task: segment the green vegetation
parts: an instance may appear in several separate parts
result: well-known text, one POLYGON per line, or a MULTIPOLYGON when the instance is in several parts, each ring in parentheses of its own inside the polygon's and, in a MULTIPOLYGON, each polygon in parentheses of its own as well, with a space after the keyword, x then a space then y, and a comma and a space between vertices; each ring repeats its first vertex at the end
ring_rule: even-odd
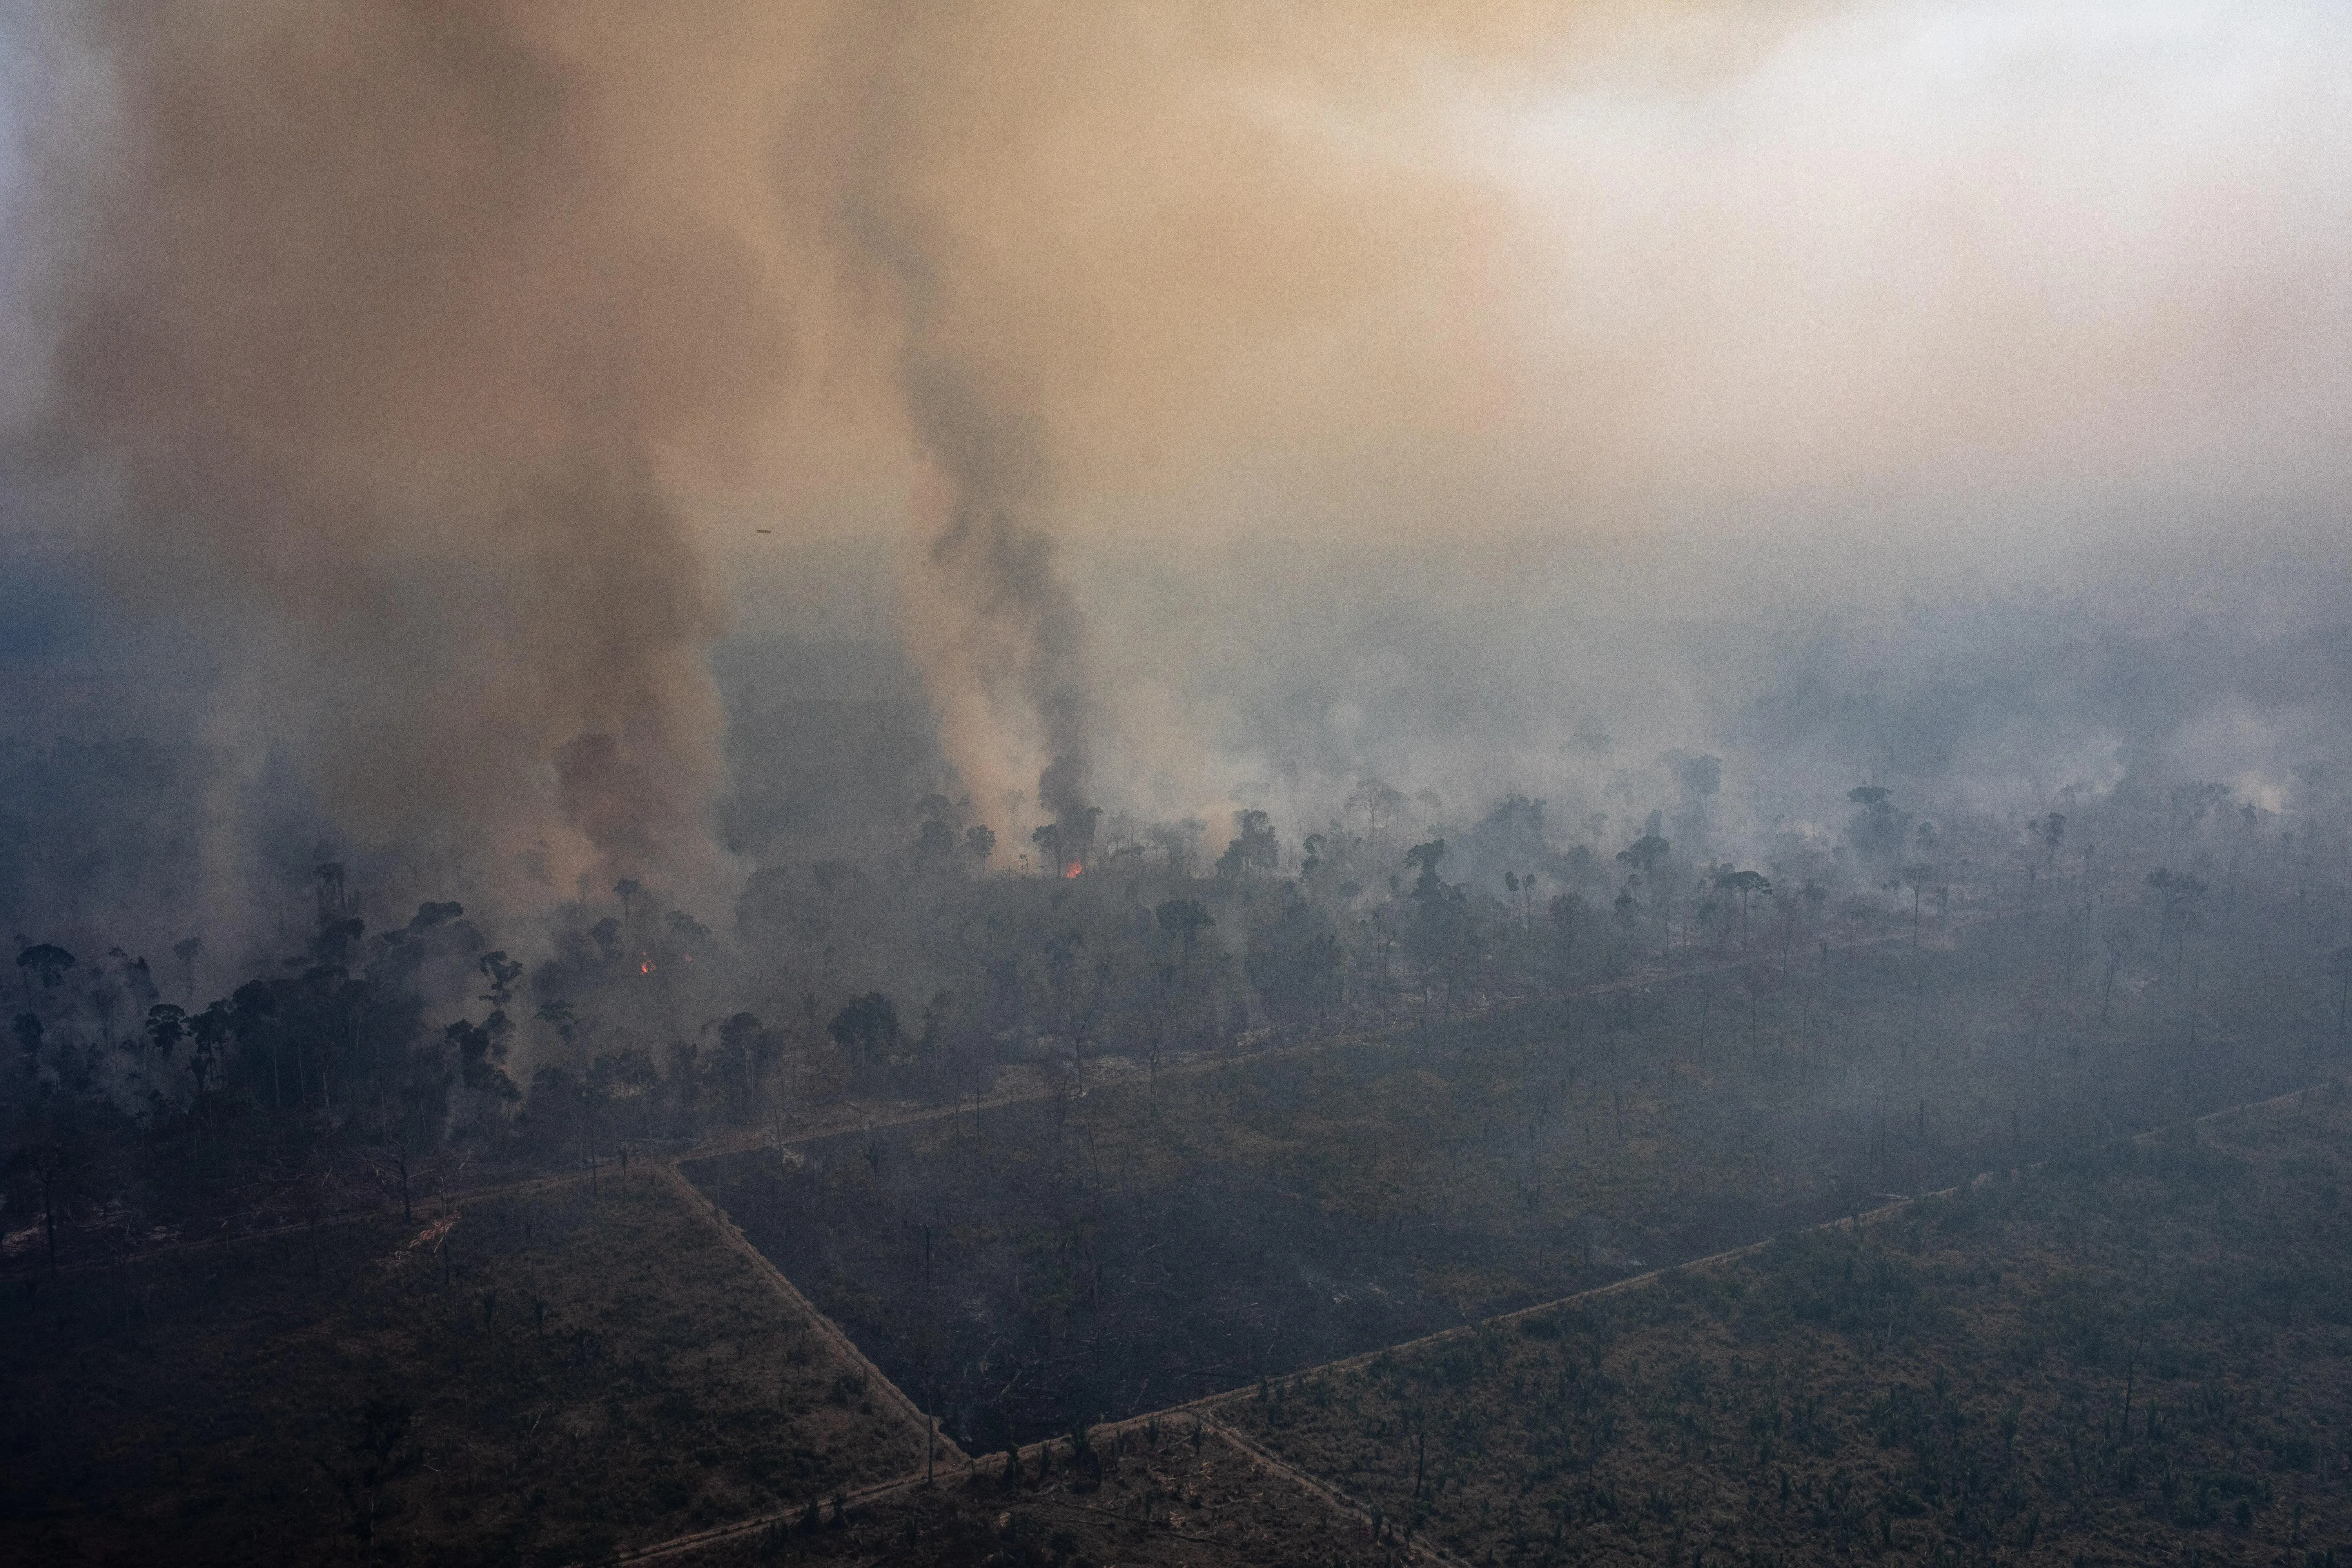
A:
POLYGON ((0 1502, 17 1562, 571 1562, 904 1471, 919 1458, 919 1438, 870 1398, 859 1376, 664 1179, 640 1163, 632 1173, 482 1198, 404 1224, 396 1215, 12 1284, 0 1298, 0 1379, 11 1392, 0 1426, 0 1502))
POLYGON ((2281 1104, 2103 1148, 1706 1267, 1287 1381, 1217 1413, 1258 1441, 1456 1554, 1479 1563, 1906 1561, 2330 1561, 2352 1544, 2352 1458, 2340 1423, 2352 1394, 2352 1106, 2339 1085, 2281 1104))

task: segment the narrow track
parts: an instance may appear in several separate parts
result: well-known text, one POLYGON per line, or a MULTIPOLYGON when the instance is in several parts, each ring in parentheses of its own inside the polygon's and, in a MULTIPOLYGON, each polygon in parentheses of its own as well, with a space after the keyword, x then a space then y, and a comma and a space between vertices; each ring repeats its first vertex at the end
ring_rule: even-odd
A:
MULTIPOLYGON (((1265 1469, 1310 1491, 1343 1516, 1370 1526, 1371 1510, 1338 1485, 1278 1458, 1214 1415, 1219 1408, 1259 1397, 1255 1386, 1243 1385, 1219 1394, 1088 1428, 1095 1442, 1191 1416, 1265 1469)), ((1785 1237, 1767 1238, 1365 1352, 1271 1378, 1268 1387, 1353 1370, 1383 1355, 1412 1352, 1557 1310, 1655 1285, 1675 1270, 1711 1269, 1758 1254, 1785 1237)), ((801 1515, 806 1501, 799 1505, 622 1552, 616 1561, 629 1563, 675 1556, 722 1541, 737 1539, 801 1515)), ((2000 1172, 1988 1171, 1952 1185, 1885 1203, 1877 1207, 1790 1232, 1791 1237, 1875 1225, 1923 1202, 1946 1197, 1994 1179, 2000 1172)), ((2181 1125, 2198 1126, 2302 1098, 2348 1080, 2332 1078, 2264 1100, 2247 1102, 2133 1134, 2129 1142, 2145 1142, 2181 1125)), ((877 1500, 950 1479, 915 1474, 870 1484, 843 1495, 849 1503, 877 1500)), ((1455 1568, 1469 1568, 1457 1558, 1425 1541, 1407 1539, 1405 1545, 1423 1559, 1455 1568)), ((1024 1464, 1065 1439, 1045 1439, 1019 1448, 1024 1464)), ((2041 1169, 2049 1161, 2004 1169, 2011 1173, 2041 1169)), ((977 1467, 971 1455, 961 1455, 967 1476, 977 1467)))
MULTIPOLYGON (((1360 1522, 1368 1529, 1377 1528, 1373 1514, 1348 1494, 1305 1469, 1282 1459, 1237 1430, 1206 1415, 1199 1417, 1208 1429, 1215 1433, 1261 1469, 1286 1480, 1319 1498, 1331 1510, 1360 1522)), ((1473 1568, 1466 1561, 1428 1542, 1406 1533, 1398 1537, 1409 1555, 1449 1568, 1473 1568)))
POLYGON ((712 1226, 729 1247, 746 1258, 772 1289, 804 1317, 835 1353, 863 1374, 882 1403, 898 1412, 919 1433, 930 1432, 933 1461, 962 1466, 970 1461, 963 1450, 943 1433, 933 1430, 931 1417, 863 1353, 851 1338, 816 1307, 749 1240, 726 1215, 683 1175, 673 1160, 659 1162, 660 1173, 696 1214, 712 1226))

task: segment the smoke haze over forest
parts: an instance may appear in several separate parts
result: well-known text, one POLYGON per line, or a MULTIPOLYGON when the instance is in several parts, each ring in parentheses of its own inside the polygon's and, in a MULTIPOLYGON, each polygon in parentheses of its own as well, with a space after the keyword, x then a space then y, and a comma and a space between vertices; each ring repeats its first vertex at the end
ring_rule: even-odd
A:
MULTIPOLYGON (((1500 8, 1471 25, 1347 6, 1199 12, 1042 6, 989 19, 876 6, 779 14, 713 5, 660 24, 627 6, 252 8, 136 26, 110 12, 20 16, 9 31, 11 531, 131 624, 105 638, 218 649, 202 724, 276 742, 348 832, 552 838, 564 863, 719 876, 694 846, 725 783, 707 654, 723 629, 776 623, 818 557, 897 552, 884 628, 924 679, 956 792, 1021 830, 1076 804, 1182 816, 1282 763, 1530 790, 1578 722, 1667 746, 1725 747, 1766 669, 1859 700, 1859 679, 2036 683, 2046 719, 2277 791, 2312 703, 2213 671, 2169 722, 2028 670, 2006 615, 2053 644, 2201 610, 2326 621, 2341 606, 2347 129, 2332 79, 2352 39, 2325 7, 1856 5, 1500 8), (1058 755, 1077 761, 1066 800, 1041 806, 1038 775, 1058 755)), ((1969 779, 1982 723, 1941 744, 1941 772, 1969 779)), ((1822 734, 1835 769, 1910 765, 1822 734)))
POLYGON ((2335 1561, 2352 1547, 2347 1098, 2352 1001, 2352 10, 2295 0, 1605 0, 1477 5, 437 0, 0 4, 0 927, 17 938, 0 1078, 0 1380, 31 1390, 0 1428, 0 1557, 19 1522, 58 1561, 604 1561, 621 1550, 1067 1567, 1222 1543, 1240 1561, 1612 1560, 2335 1561))

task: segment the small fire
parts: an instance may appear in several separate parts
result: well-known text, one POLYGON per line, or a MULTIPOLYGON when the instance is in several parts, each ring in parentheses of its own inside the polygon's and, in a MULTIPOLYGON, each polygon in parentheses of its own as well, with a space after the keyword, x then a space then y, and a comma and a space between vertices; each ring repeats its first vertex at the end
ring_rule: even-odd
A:
POLYGON ((1063 875, 1066 879, 1076 879, 1083 873, 1082 862, 1073 861, 1065 866, 1063 875))
POLYGON ((648 955, 642 955, 639 972, 641 975, 654 973, 656 966, 648 955))

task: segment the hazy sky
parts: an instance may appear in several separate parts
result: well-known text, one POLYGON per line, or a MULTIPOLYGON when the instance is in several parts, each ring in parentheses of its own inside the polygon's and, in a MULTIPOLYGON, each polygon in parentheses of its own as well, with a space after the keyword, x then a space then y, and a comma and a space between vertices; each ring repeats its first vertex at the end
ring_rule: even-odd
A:
MULTIPOLYGON (((1664 531, 1702 525, 1801 533, 1855 520, 1957 519, 2047 548, 2053 522, 2101 538, 2116 527, 2340 521, 2352 356, 2352 109, 2336 85, 2352 57, 2352 16, 2320 5, 1865 4, 1761 8, 1622 6, 1572 30, 1529 8, 1468 36, 1364 24, 1360 7, 1186 29, 1116 8, 952 37, 898 133, 946 275, 942 311, 960 344, 1024 381, 1056 468, 1055 522, 1080 532, 1171 528, 1209 535, 1664 531)), ((866 417, 852 392, 863 342, 839 354, 820 327, 804 385, 883 448, 854 448, 861 479, 891 456, 891 420, 866 417)))

